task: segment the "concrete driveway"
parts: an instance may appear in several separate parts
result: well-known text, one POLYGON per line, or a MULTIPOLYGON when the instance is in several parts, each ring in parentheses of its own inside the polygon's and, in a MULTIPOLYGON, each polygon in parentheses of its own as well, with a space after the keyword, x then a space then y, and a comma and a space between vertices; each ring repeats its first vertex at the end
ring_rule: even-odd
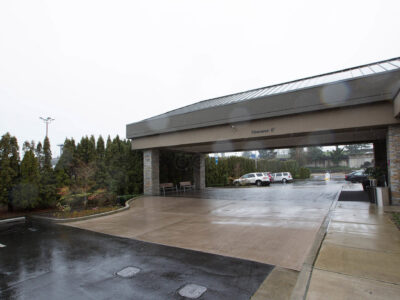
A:
POLYGON ((129 210, 109 216, 66 224, 68 225, 117 236, 126 237, 143 241, 250 260, 295 270, 300 270, 320 226, 332 203, 339 195, 343 182, 302 182, 291 184, 274 184, 269 187, 253 188, 210 188, 201 193, 193 192, 165 197, 143 197, 134 201, 129 210))

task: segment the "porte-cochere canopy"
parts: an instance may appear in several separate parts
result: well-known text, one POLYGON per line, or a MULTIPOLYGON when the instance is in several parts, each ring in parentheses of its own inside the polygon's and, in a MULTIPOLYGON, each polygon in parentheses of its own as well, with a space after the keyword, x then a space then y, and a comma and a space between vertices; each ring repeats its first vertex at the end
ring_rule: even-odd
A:
POLYGON ((197 178, 196 187, 204 188, 204 153, 281 148, 317 145, 331 145, 370 142, 379 148, 380 164, 388 169, 388 177, 391 190, 392 203, 400 203, 400 57, 382 61, 338 71, 203 101, 190 105, 138 122, 127 125, 127 138, 132 139, 132 149, 145 150, 144 174, 145 194, 157 194, 159 181, 158 166, 158 149, 165 149, 195 153, 200 156, 194 178, 197 178))
MULTIPOLYGON (((395 100, 400 88, 400 57, 388 60, 316 76, 203 101, 174 110, 145 120, 127 125, 127 137, 133 141, 133 148, 138 149, 167 147, 185 149, 186 151, 207 152, 254 149, 270 147, 289 146, 284 140, 277 143, 245 143, 252 141, 293 134, 297 135, 315 133, 319 131, 336 131, 351 128, 365 128, 398 123, 399 105, 395 100), (305 122, 314 127, 307 130, 305 122), (361 117, 370 119, 363 123, 361 117), (223 141, 230 141, 226 146, 223 141), (354 121, 349 124, 349 118, 354 121), (196 144, 202 147, 192 147, 196 144)), ((330 137, 321 140, 321 144, 337 142, 330 137)), ((305 145, 313 141, 304 141, 305 145)))

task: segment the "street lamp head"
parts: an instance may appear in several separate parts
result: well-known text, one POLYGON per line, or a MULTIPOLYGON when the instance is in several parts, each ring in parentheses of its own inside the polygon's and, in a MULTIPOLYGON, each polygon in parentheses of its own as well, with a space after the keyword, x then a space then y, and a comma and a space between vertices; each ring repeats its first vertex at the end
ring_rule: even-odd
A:
POLYGON ((50 122, 56 120, 50 117, 45 118, 41 117, 39 117, 40 119, 46 122, 50 122))
POLYGON ((48 124, 55 120, 56 119, 52 119, 51 117, 44 118, 42 117, 38 117, 46 123, 46 138, 48 135, 48 124))

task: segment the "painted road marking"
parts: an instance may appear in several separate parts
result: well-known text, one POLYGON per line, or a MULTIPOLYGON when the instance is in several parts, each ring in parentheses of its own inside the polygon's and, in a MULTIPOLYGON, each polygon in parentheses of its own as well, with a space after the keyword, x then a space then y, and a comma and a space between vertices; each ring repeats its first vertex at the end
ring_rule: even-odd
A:
POLYGON ((7 246, 0 243, 0 248, 3 248, 7 246))

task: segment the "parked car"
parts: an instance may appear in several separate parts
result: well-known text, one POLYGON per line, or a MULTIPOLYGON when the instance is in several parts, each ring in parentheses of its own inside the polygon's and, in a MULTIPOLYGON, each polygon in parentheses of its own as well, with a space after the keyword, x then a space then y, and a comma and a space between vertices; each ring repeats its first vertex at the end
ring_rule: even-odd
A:
POLYGON ((293 180, 293 178, 290 172, 281 172, 279 173, 274 173, 272 174, 273 180, 273 182, 282 182, 280 183, 292 182, 293 180))
POLYGON ((362 183, 368 180, 368 175, 363 172, 365 171, 361 170, 359 170, 345 175, 345 180, 354 183, 362 183))
POLYGON ((264 176, 268 176, 270 180, 270 182, 273 182, 273 177, 271 172, 263 172, 264 176))
POLYGON ((345 180, 354 183, 361 183, 363 187, 363 189, 365 192, 370 185, 370 180, 368 179, 368 175, 363 171, 365 170, 357 170, 359 171, 355 171, 348 174, 345 174, 345 180))
POLYGON ((256 172, 258 173, 249 173, 244 175, 239 178, 234 180, 233 184, 237 186, 242 185, 247 185, 254 184, 258 186, 266 185, 268 186, 270 185, 270 181, 269 176, 267 176, 260 172, 256 172))

